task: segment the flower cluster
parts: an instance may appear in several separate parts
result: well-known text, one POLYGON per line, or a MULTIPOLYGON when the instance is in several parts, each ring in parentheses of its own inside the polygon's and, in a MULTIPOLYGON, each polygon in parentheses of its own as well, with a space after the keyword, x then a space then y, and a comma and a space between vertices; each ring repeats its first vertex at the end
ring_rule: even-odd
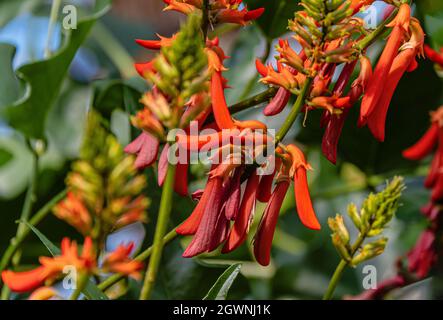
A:
POLYGON ((16 272, 8 270, 2 272, 2 280, 12 291, 20 293, 36 290, 31 294, 30 299, 49 299, 59 297, 57 290, 48 286, 67 275, 66 268, 73 268, 77 280, 83 277, 87 278, 108 273, 118 273, 139 279, 142 263, 131 258, 134 248, 134 243, 121 244, 113 252, 106 252, 105 245, 106 238, 109 234, 117 229, 135 222, 146 222, 146 212, 149 202, 142 192, 146 184, 145 176, 137 174, 134 164, 135 160, 132 156, 125 155, 122 147, 114 136, 105 129, 102 118, 92 110, 89 115, 84 139, 80 154, 80 159, 74 162, 66 180, 68 192, 66 198, 59 202, 53 209, 55 215, 70 224, 85 237, 84 243, 80 254, 76 242, 66 238, 61 241, 61 253, 54 257, 39 257, 40 266, 28 271, 16 272))
MULTIPOLYGON (((200 40, 200 46, 195 40, 201 29, 196 22, 205 23, 197 17, 203 13, 203 1, 167 1, 167 10, 173 9, 189 15, 188 23, 184 25, 179 33, 170 38, 161 37, 157 40, 136 40, 147 49, 160 50, 160 54, 151 62, 136 65, 137 71, 154 85, 152 91, 145 94, 141 101, 146 107, 133 118, 133 124, 143 130, 142 134, 124 150, 130 153, 138 154, 136 167, 143 168, 156 162, 160 142, 167 142, 159 158, 158 169, 159 185, 165 181, 167 164, 176 151, 172 144, 185 151, 188 155, 210 149, 212 153, 212 166, 205 189, 193 194, 193 198, 199 201, 193 213, 176 231, 182 235, 192 235, 193 239, 183 255, 189 257, 214 250, 224 243, 222 253, 231 252, 245 241, 254 215, 256 201, 266 202, 267 206, 254 241, 254 250, 258 262, 264 265, 269 264, 272 239, 280 208, 292 180, 294 181, 297 210, 302 223, 312 229, 319 229, 320 225, 315 215, 309 194, 306 173, 310 168, 301 150, 294 145, 280 145, 275 153, 268 149, 270 144, 274 148, 274 139, 264 124, 257 121, 239 121, 232 117, 226 102, 224 91, 227 87, 227 80, 223 77, 225 56, 217 38, 200 40), (188 75, 188 83, 198 83, 190 86, 194 90, 184 95, 188 90, 178 82, 182 73, 188 75), (276 163, 270 175, 260 175, 261 170, 271 162, 276 163), (173 128, 184 129, 185 133, 164 139, 173 128), (189 131, 190 120, 196 121, 198 128, 197 135, 189 131), (267 161, 258 164, 257 158, 268 152, 267 161), (204 129, 213 129, 213 134, 203 134, 204 129), (207 69, 203 68, 202 62, 207 62, 207 69), (209 89, 209 97, 205 90, 206 84, 209 89), (252 145, 252 150, 246 149, 246 145, 252 145), (185 60, 188 65, 179 67, 185 60)), ((210 24, 229 22, 242 24, 257 18, 262 14, 263 9, 249 11, 245 8, 241 9, 241 1, 209 1, 208 18, 210 24)), ((182 195, 187 195, 186 173, 188 168, 186 161, 178 163, 174 190, 182 195)))
MULTIPOLYGON (((336 163, 338 142, 350 107, 358 102, 362 96, 359 126, 367 125, 377 140, 383 141, 385 136, 385 124, 387 111, 398 83, 406 71, 411 72, 417 67, 416 56, 423 54, 424 34, 419 22, 411 16, 411 8, 407 3, 400 4, 396 1, 385 1, 388 3, 398 5, 394 19, 386 26, 393 29, 377 64, 373 71, 371 62, 366 54, 366 48, 372 42, 367 39, 370 30, 366 29, 363 20, 354 16, 358 11, 374 2, 359 0, 327 1, 301 0, 304 10, 298 12, 288 26, 294 34, 293 38, 303 47, 299 53, 292 48, 287 39, 281 39, 277 48, 277 71, 270 65, 266 66, 257 60, 257 68, 262 77, 263 83, 280 87, 276 96, 264 110, 264 114, 269 116, 278 114, 283 110, 292 94, 298 95, 306 84, 310 84, 309 79, 314 79, 309 89, 308 97, 304 110, 308 111, 317 108, 325 110, 323 115, 321 124, 325 129, 322 147, 323 153, 331 162, 336 163), (358 78, 350 83, 352 75, 358 62, 361 66, 358 78), (334 74, 338 80, 333 84, 334 74), (349 83, 351 88, 345 93, 349 83), (337 68, 342 63, 344 68, 337 68)), ((391 6, 388 10, 393 11, 391 6)))

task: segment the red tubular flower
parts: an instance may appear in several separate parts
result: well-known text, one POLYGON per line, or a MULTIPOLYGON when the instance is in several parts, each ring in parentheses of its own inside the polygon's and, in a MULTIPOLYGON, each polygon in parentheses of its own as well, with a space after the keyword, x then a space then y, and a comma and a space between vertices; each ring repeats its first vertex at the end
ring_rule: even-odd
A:
POLYGON ((424 47, 424 51, 427 58, 438 65, 443 68, 443 50, 442 52, 438 52, 432 49, 430 46, 426 45, 424 47))
POLYGON ((274 191, 267 205, 261 221, 254 239, 254 254, 257 262, 264 266, 269 265, 272 242, 281 207, 290 184, 290 180, 286 178, 279 181, 276 186, 274 191))
POLYGON ((167 11, 172 10, 180 12, 184 14, 190 14, 194 12, 197 8, 194 5, 183 2, 182 2, 175 0, 163 0, 168 6, 164 8, 164 11, 167 11))
POLYGON ((260 181, 257 192, 257 200, 263 203, 267 203, 270 199, 272 195, 272 191, 274 178, 279 169, 281 165, 281 160, 279 159, 274 156, 269 160, 275 162, 275 166, 274 170, 271 174, 262 176, 260 180, 260 181))
POLYGON ((159 38, 159 40, 147 40, 137 39, 135 40, 137 44, 145 48, 152 50, 159 50, 163 47, 167 47, 171 46, 172 43, 176 37, 176 35, 174 35, 170 38, 164 37, 157 35, 159 38))
POLYGON ((219 217, 223 203, 223 181, 222 177, 211 177, 208 181, 205 191, 200 201, 192 214, 180 227, 176 229, 176 232, 180 234, 191 234, 195 232, 193 239, 183 254, 183 257, 191 257, 211 250, 213 246, 214 228, 219 220, 219 217))
POLYGON ((249 11, 245 9, 241 10, 232 9, 228 9, 220 10, 216 17, 217 22, 222 23, 232 23, 241 25, 245 25, 250 21, 258 19, 264 12, 265 8, 260 8, 253 10, 249 11))
POLYGON ((431 268, 434 264, 437 258, 437 254, 435 248, 435 230, 427 229, 420 237, 415 246, 408 254, 408 268, 410 272, 414 272, 421 279, 427 276, 431 268))
POLYGON ((376 1, 374 0, 351 0, 350 10, 351 9, 352 9, 354 14, 358 13, 363 7, 370 5, 374 2, 376 1))
POLYGON ((415 19, 411 21, 412 36, 410 41, 403 46, 404 50, 399 53, 395 58, 386 79, 386 82, 383 89, 383 93, 379 98, 372 113, 368 117, 368 126, 375 138, 383 142, 385 138, 385 125, 388 109, 392 98, 398 84, 406 71, 415 69, 416 65, 415 57, 422 54, 423 50, 424 37, 424 33, 420 25, 415 19))
POLYGON ((433 123, 421 139, 414 145, 407 149, 403 151, 403 157, 412 160, 421 160, 432 152, 438 141, 439 127, 437 123, 433 123))
POLYGON ((290 176, 293 177, 294 183, 295 196, 297 211, 301 222, 307 227, 314 230, 319 230, 321 228, 313 208, 308 187, 306 171, 312 167, 306 162, 304 155, 300 149, 293 145, 288 145, 287 149, 292 158, 292 165, 290 173, 290 176))
POLYGON ((239 212, 236 220, 232 228, 228 238, 222 250, 223 253, 227 253, 232 251, 239 247, 245 240, 254 214, 255 208, 256 194, 259 182, 259 177, 255 170, 251 176, 248 180, 241 204, 239 212))
POLYGON ((266 116, 273 116, 278 114, 282 112, 285 107, 288 103, 291 96, 291 92, 282 87, 280 88, 279 88, 276 95, 275 96, 268 105, 264 108, 263 113, 266 116))
MULTIPOLYGON (((324 127, 326 127, 322 142, 322 151, 325 156, 331 163, 336 164, 338 143, 347 117, 349 113, 349 109, 344 109, 342 114, 330 114, 329 112, 325 111, 322 118, 324 127)), ((343 93, 351 77, 357 63, 356 61, 346 64, 341 73, 334 87, 333 94, 335 96, 342 96, 343 93)), ((349 99, 349 104, 352 104, 356 101, 352 101, 352 95, 349 99)))
POLYGON ((360 117, 359 121, 360 125, 366 124, 368 118, 376 106, 385 89, 386 84, 386 80, 394 60, 397 54, 404 36, 408 32, 411 10, 408 4, 402 4, 396 18, 389 26, 393 27, 393 29, 382 54, 380 58, 362 101, 360 117))
POLYGON ((229 220, 236 220, 239 210, 241 198, 241 177, 243 173, 243 168, 241 167, 236 169, 228 187, 229 187, 227 192, 229 196, 226 201, 224 209, 226 218, 229 220))
POLYGON ((223 82, 221 72, 214 72, 212 76, 211 85, 211 89, 212 107, 215 119, 217 124, 220 129, 230 129, 234 127, 234 123, 233 122, 230 114, 228 108, 224 94, 223 82))

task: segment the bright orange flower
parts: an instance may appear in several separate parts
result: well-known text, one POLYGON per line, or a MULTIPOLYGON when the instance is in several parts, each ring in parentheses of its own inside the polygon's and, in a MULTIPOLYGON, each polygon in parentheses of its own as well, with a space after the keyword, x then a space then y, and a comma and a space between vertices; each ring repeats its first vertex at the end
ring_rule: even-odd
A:
POLYGON ((143 266, 142 262, 131 259, 130 255, 134 248, 134 244, 135 243, 131 242, 127 245, 121 245, 117 247, 114 251, 106 256, 103 262, 102 269, 105 272, 110 272, 124 274, 130 276, 135 279, 140 279, 140 271, 143 266))
POLYGON ((92 220, 90 214, 88 210, 83 203, 83 201, 76 196, 73 192, 68 192, 67 197, 59 203, 58 203, 54 209, 54 213, 59 219, 64 220, 75 228, 79 231, 84 235, 90 234, 92 225, 92 220))
POLYGON ((304 155, 302 151, 294 145, 290 145, 286 147, 291 157, 292 164, 289 174, 293 178, 294 182, 295 197, 297 210, 301 222, 307 227, 314 230, 318 230, 321 228, 313 208, 311 198, 309 192, 307 180, 307 170, 312 170, 311 166, 307 163, 304 155))
POLYGON ((234 127, 234 123, 233 122, 230 114, 228 108, 224 94, 224 87, 221 72, 214 72, 212 76, 211 83, 211 90, 212 108, 217 125, 221 129, 230 129, 234 127))
POLYGON ((74 266, 78 272, 92 273, 96 267, 96 260, 91 238, 86 236, 84 243, 82 253, 79 257, 76 241, 71 242, 68 238, 63 238, 61 245, 61 255, 53 258, 45 257, 41 257, 40 260, 41 266, 29 271, 19 272, 15 272, 7 270, 2 272, 2 278, 4 283, 14 292, 24 292, 31 291, 40 286, 46 281, 52 282, 59 276, 61 275, 65 266, 74 266))

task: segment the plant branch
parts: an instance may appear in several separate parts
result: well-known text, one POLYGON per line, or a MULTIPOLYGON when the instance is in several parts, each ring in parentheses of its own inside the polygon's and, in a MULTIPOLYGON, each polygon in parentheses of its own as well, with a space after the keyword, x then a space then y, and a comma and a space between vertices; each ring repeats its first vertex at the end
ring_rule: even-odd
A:
POLYGON ((164 183, 160 205, 159 214, 157 220, 156 230, 155 231, 151 258, 146 272, 144 281, 140 296, 140 300, 148 300, 152 293, 161 260, 163 248, 164 246, 163 241, 171 212, 172 204, 173 190, 175 179, 176 166, 172 164, 168 164, 167 175, 164 183))
POLYGON ((275 139, 275 145, 279 144, 284 138, 287 134, 294 123, 301 109, 305 103, 305 100, 311 86, 312 82, 312 78, 308 77, 304 83, 302 89, 301 87, 300 93, 289 114, 282 126, 278 132, 275 139))
MULTIPOLYGON (((336 288, 341 278, 346 267, 348 266, 349 262, 343 259, 342 258, 336 269, 331 279, 326 292, 323 297, 323 300, 329 300, 331 299, 336 288)), ((361 246, 366 238, 366 234, 364 233, 360 233, 356 241, 352 247, 351 252, 351 257, 353 257, 357 251, 361 246)))
POLYGON ((62 0, 53 0, 50 15, 48 27, 48 31, 47 36, 45 48, 44 55, 45 58, 49 58, 51 55, 51 43, 53 36, 55 27, 60 9, 61 4, 62 0))
POLYGON ((358 41, 356 45, 359 50, 361 51, 365 49, 377 40, 377 38, 383 34, 386 30, 386 25, 392 21, 396 16, 398 12, 398 9, 395 9, 390 16, 381 23, 376 29, 359 41, 358 41))

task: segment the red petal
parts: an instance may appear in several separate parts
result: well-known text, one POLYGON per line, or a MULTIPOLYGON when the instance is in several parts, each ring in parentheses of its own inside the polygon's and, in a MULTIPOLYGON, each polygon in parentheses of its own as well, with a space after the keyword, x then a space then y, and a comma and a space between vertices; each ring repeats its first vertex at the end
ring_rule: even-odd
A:
POLYGON ((296 205, 298 214, 301 221, 305 226, 311 229, 316 230, 320 230, 320 223, 319 223, 313 208, 312 203, 309 192, 307 180, 306 170, 304 167, 300 167, 296 170, 296 174, 294 176, 294 185, 296 205))
POLYGON ((256 235, 254 241, 254 252, 257 262, 264 266, 269 265, 272 242, 280 210, 287 191, 289 187, 289 182, 284 181, 279 183, 278 183, 266 208, 261 221, 256 235))
POLYGON ((439 127, 437 123, 433 123, 431 126, 419 141, 411 147, 403 151, 403 157, 412 160, 420 160, 422 159, 432 152, 434 148, 438 141, 439 127))
POLYGON ((211 91, 212 107, 215 119, 219 128, 222 129, 230 129, 235 127, 228 109, 224 94, 223 83, 222 77, 220 72, 214 72, 211 82, 211 91))
POLYGON ((375 69, 372 77, 362 101, 360 119, 360 123, 366 123, 367 119, 372 112, 377 104, 380 97, 385 92, 386 80, 401 43, 403 32, 400 26, 395 26, 388 40, 384 50, 375 69))
POLYGON ((265 9, 263 8, 259 8, 254 10, 248 11, 245 15, 244 20, 247 21, 255 20, 257 19, 264 13, 265 9))
POLYGON ((337 154, 337 149, 340 137, 347 117, 349 112, 349 108, 340 115, 331 115, 329 118, 322 142, 322 151, 325 156, 331 163, 336 164, 337 154))
POLYGON ((124 152, 131 154, 138 154, 135 163, 135 167, 138 169, 142 169, 150 166, 157 160, 159 145, 159 141, 153 136, 147 133, 143 132, 135 140, 125 147, 124 152))
POLYGON ((31 291, 42 285, 45 280, 45 266, 41 266, 32 270, 21 272, 15 272, 7 270, 2 272, 2 277, 3 281, 12 291, 20 293, 31 291))
POLYGON ((238 214, 240 205, 241 195, 241 177, 243 173, 243 169, 237 169, 234 174, 231 180, 229 189, 227 193, 228 197, 226 201, 225 208, 225 215, 228 220, 235 220, 238 214))
POLYGON ((264 115, 269 116, 273 116, 278 114, 281 113, 286 106, 291 96, 291 92, 282 87, 280 87, 277 92, 275 96, 268 105, 264 108, 263 113, 264 115))
POLYGON ((378 100, 370 115, 368 115, 368 126, 375 138, 380 141, 383 142, 385 138, 385 126, 387 113, 393 96, 397 86, 407 69, 415 55, 415 49, 406 49, 399 54, 395 59, 390 70, 385 83, 381 88, 380 92, 382 91, 383 93, 378 100))
POLYGON ((189 164, 184 164, 178 163, 177 165, 175 179, 175 183, 174 188, 175 192, 182 196, 188 196, 188 170, 189 164))
POLYGON ((251 221, 255 207, 256 193, 259 182, 259 177, 255 170, 251 176, 248 180, 242 201, 239 214, 233 226, 229 237, 222 250, 223 253, 227 253, 233 251, 243 243, 246 238, 247 234, 251 221))
POLYGON ((135 39, 136 43, 145 48, 153 50, 157 50, 161 49, 161 41, 159 40, 147 40, 135 39))

